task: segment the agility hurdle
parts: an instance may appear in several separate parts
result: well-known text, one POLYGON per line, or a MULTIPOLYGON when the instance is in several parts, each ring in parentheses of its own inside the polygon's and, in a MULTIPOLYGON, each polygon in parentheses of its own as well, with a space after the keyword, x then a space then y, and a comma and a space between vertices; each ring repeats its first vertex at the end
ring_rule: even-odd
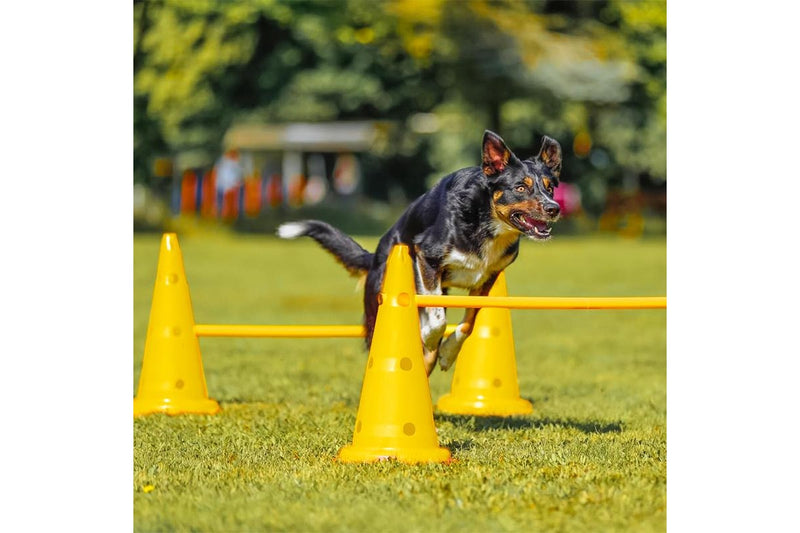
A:
MULTIPOLYGON (((666 297, 580 298, 533 297, 508 297, 503 272, 487 296, 457 296, 417 295, 411 257, 405 244, 392 248, 387 264, 372 342, 368 357, 352 444, 344 447, 337 456, 341 462, 369 462, 390 458, 410 463, 448 461, 450 451, 438 446, 427 375, 424 368, 418 307, 454 307, 487 308, 477 315, 472 334, 465 341, 456 363, 451 391, 439 400, 438 407, 441 412, 505 416, 532 412, 531 403, 520 398, 509 309, 665 309, 666 297)), ((155 413, 177 414, 186 413, 214 414, 220 411, 219 403, 208 397, 198 337, 247 337, 286 338, 364 337, 363 327, 351 325, 233 325, 195 324, 182 256, 176 234, 168 233, 162 236, 156 279, 138 391, 134 401, 134 416, 155 413)), ((448 326, 446 333, 452 333, 458 326, 448 326)))
MULTIPOLYGON (((353 325, 225 325, 199 324, 194 326, 194 333, 199 337, 231 337, 254 338, 362 338, 366 336, 363 326, 353 325)), ((449 334, 456 330, 457 325, 448 325, 444 333, 449 334)))
MULTIPOLYGON (((535 297, 422 295, 416 294, 416 306, 422 307, 501 308, 523 310, 610 310, 661 309, 666 308, 666 297, 535 297)), ((362 326, 354 325, 223 325, 199 324, 194 326, 194 332, 197 336, 216 337, 287 338, 356 338, 366 336, 362 326)), ((448 325, 445 331, 446 335, 454 332, 458 325, 448 325)))

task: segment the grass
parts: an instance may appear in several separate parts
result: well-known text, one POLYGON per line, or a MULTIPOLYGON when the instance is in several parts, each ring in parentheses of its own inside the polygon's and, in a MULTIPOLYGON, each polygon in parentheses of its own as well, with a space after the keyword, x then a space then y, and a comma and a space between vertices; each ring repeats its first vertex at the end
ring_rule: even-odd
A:
MULTIPOLYGON (((203 362, 210 395, 224 408, 218 416, 149 416, 134 420, 134 525, 136 531, 629 531, 664 531, 666 527, 666 313, 662 310, 638 311, 512 311, 521 394, 535 404, 533 416, 507 418, 434 415, 441 445, 449 447, 455 460, 451 464, 410 466, 391 462, 369 465, 343 465, 332 460, 340 448, 351 441, 366 358, 359 339, 201 339, 203 362)), ((180 237, 197 323, 297 324, 360 323, 361 307, 354 281, 313 242, 287 242, 256 236, 180 237)), ((666 247, 664 238, 631 241, 614 238, 557 238, 545 244, 524 242, 518 261, 506 272, 511 295, 598 296, 666 294, 666 247)), ((145 235, 134 238, 134 395, 138 385, 160 237, 145 235)), ((430 382, 433 401, 449 391, 452 374, 435 371, 430 382)), ((452 310, 449 322, 455 321, 462 311, 452 310)), ((376 241, 360 239, 368 248, 376 241)))

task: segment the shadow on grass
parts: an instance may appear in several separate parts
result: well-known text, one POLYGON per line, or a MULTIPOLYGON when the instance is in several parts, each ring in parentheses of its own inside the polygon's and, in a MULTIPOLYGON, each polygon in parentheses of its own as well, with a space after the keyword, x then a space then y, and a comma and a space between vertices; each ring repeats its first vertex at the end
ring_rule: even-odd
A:
POLYGON ((465 439, 467 440, 452 441, 441 444, 448 448, 451 452, 456 453, 463 451, 468 450, 474 447, 474 441, 471 439, 465 439))
POLYGON ((621 422, 582 421, 571 419, 543 418, 537 419, 517 417, 485 416, 440 414, 434 414, 437 422, 443 421, 451 423, 456 426, 478 431, 482 431, 502 429, 517 429, 542 428, 550 426, 576 429, 584 433, 620 433, 622 429, 621 422))

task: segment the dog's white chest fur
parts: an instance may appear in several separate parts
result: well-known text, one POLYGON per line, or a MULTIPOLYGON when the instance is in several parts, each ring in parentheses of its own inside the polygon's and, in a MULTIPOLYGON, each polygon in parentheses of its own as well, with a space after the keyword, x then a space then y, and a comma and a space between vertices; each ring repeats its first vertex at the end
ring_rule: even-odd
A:
POLYGON ((487 241, 479 254, 465 252, 454 248, 444 256, 444 264, 447 274, 442 282, 442 287, 454 287, 470 289, 475 288, 483 284, 491 274, 507 267, 510 263, 513 256, 506 256, 505 253, 518 235, 511 232, 504 232, 499 234, 497 238, 487 241))

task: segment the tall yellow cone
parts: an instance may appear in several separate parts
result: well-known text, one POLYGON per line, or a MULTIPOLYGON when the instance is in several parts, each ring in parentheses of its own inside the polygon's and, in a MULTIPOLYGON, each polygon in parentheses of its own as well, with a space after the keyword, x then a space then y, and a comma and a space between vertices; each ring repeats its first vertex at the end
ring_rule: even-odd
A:
MULTIPOLYGON (((532 403, 520 397, 510 313, 507 308, 484 308, 478 313, 472 334, 467 338, 457 358, 450 392, 439 399, 437 403, 437 410, 444 413, 492 416, 505 416, 529 414, 533 412, 532 403)), ((507 296, 505 274, 500 273, 488 296, 507 296)))
POLYGON ((405 245, 397 245, 392 250, 388 259, 374 333, 364 378, 352 445, 344 446, 337 458, 343 462, 370 462, 391 458, 407 463, 444 462, 450 458, 449 449, 439 447, 433 417, 433 410, 427 376, 424 367, 419 325, 418 310, 415 304, 415 288, 411 258, 405 245))
POLYGON ((183 260, 176 234, 167 232, 162 238, 156 278, 137 396, 134 400, 134 416, 158 412, 170 414, 190 413, 213 414, 220 410, 219 404, 208 396, 198 339, 194 332, 194 320, 189 291, 184 269, 183 260))

